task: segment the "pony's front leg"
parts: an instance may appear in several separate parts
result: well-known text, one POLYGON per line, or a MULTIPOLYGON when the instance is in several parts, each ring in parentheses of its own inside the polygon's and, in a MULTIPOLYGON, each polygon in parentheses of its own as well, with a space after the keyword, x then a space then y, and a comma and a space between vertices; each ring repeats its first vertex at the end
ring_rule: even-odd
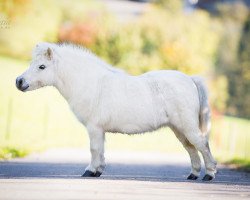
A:
POLYGON ((81 176, 84 177, 99 177, 102 173, 105 167, 104 148, 104 142, 105 136, 103 131, 99 128, 91 126, 87 127, 87 128, 89 135, 90 143, 91 159, 91 163, 87 166, 83 175, 81 176))

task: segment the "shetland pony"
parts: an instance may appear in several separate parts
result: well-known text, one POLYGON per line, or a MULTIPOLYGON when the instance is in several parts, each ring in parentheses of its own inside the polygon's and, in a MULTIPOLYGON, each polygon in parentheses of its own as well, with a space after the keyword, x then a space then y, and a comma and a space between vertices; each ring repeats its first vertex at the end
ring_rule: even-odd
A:
POLYGON ((204 161, 206 170, 206 174, 202 179, 206 181, 212 180, 215 176, 216 170, 216 163, 210 151, 209 146, 208 137, 210 126, 210 111, 206 89, 200 77, 189 76, 177 71, 169 70, 153 71, 137 76, 133 76, 111 66, 100 59, 88 50, 71 45, 61 45, 49 43, 39 43, 34 49, 31 63, 29 69, 16 79, 16 85, 18 89, 24 92, 34 90, 46 86, 53 86, 57 88, 61 94, 67 101, 73 112, 81 123, 87 127, 90 141, 91 161, 86 168, 83 177, 99 177, 105 168, 104 147, 105 132, 132 134, 150 132, 166 126, 170 127, 176 136, 190 155, 191 163, 191 172, 187 179, 195 180, 199 177, 201 169, 201 163, 198 151, 202 154, 204 161))

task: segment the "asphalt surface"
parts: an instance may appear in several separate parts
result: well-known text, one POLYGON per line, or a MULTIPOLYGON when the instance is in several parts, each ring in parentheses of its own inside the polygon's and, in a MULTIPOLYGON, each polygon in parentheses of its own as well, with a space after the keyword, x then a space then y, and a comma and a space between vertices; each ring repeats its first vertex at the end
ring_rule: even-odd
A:
POLYGON ((250 174, 229 169, 219 164, 218 172, 216 179, 208 183, 201 181, 202 175, 199 180, 193 181, 187 181, 186 177, 189 173, 189 160, 188 155, 179 155, 156 153, 115 152, 106 152, 107 167, 101 178, 80 178, 89 160, 90 156, 88 151, 80 149, 56 149, 41 153, 32 155, 22 159, 15 159, 10 161, 0 162, 0 200, 47 199, 101 199, 114 200, 124 199, 128 200, 137 199, 149 200, 166 199, 222 199, 250 199, 250 174))

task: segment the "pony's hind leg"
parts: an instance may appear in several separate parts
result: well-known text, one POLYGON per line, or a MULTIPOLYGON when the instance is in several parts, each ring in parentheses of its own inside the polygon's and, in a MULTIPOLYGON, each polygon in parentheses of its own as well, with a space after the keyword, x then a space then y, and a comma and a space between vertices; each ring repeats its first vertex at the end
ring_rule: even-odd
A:
POLYGON ((206 174, 203 179, 204 181, 208 181, 213 179, 215 177, 216 169, 216 164, 217 164, 212 155, 209 148, 209 144, 206 136, 203 136, 200 130, 198 129, 197 131, 193 132, 186 132, 186 134, 185 135, 189 142, 199 151, 200 151, 204 160, 206 170, 206 174))
POLYGON ((209 181, 213 179, 214 177, 215 179, 215 173, 217 172, 216 167, 217 163, 215 159, 213 157, 210 150, 209 143, 207 140, 205 143, 205 149, 202 154, 202 150, 201 152, 205 163, 206 169, 206 174, 203 178, 202 180, 205 181, 209 181))
POLYGON ((187 179, 191 180, 195 180, 199 177, 201 169, 201 162, 197 149, 189 142, 185 136, 174 128, 172 128, 172 129, 176 136, 188 153, 190 157, 191 163, 191 172, 187 179))
POLYGON ((184 148, 186 149, 190 156, 191 162, 191 172, 189 176, 186 178, 190 180, 195 180, 199 177, 201 169, 201 162, 198 152, 195 147, 191 144, 189 143, 191 142, 186 141, 186 145, 185 143, 184 148))

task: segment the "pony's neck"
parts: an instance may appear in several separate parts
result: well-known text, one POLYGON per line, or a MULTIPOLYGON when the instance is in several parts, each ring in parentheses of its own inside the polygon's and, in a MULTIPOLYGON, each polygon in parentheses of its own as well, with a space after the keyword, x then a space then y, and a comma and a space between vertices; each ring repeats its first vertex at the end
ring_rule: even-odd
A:
POLYGON ((109 65, 103 62, 93 55, 89 54, 83 54, 85 53, 80 54, 79 52, 76 53, 68 51, 70 52, 62 52, 60 56, 60 60, 57 67, 57 75, 55 83, 55 86, 68 102, 74 101, 78 98, 80 93, 81 98, 86 98, 86 102, 89 97, 87 95, 89 90, 95 90, 97 86, 99 80, 104 76, 114 73, 113 71, 109 69, 109 65))

